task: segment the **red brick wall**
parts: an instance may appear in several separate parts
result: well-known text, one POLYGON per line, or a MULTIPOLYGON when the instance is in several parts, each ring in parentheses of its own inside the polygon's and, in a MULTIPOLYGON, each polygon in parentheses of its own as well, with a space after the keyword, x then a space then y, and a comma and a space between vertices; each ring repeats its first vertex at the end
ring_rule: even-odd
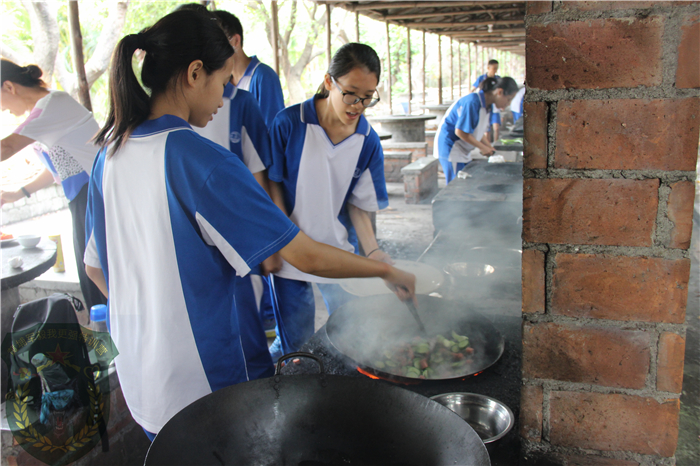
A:
POLYGON ((580 2, 529 2, 527 10, 525 133, 523 247, 523 388, 521 394, 520 431, 526 457, 563 465, 615 465, 672 464, 678 436, 679 398, 682 386, 685 339, 685 313, 690 268, 689 251, 693 208, 695 168, 700 127, 700 2, 580 2))

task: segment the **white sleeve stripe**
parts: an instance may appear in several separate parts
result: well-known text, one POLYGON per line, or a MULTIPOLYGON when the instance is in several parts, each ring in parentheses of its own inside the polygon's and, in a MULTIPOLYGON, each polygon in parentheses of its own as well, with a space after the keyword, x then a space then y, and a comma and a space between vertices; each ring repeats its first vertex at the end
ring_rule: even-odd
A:
POLYGON ((363 210, 370 212, 376 212, 380 209, 375 186, 369 169, 366 169, 362 174, 348 200, 349 203, 363 210))
POLYGON ((95 239, 93 231, 91 232, 90 237, 86 245, 85 251, 83 259, 85 264, 92 267, 97 268, 102 268, 97 251, 95 239))
POLYGON ((261 262, 268 257, 274 253, 269 251, 282 249, 278 247, 280 243, 292 241, 287 239, 288 237, 293 235, 292 240, 298 233, 298 229, 295 224, 291 223, 288 229, 276 240, 265 248, 260 251, 256 254, 250 259, 251 263, 261 262))
POLYGON ((242 154, 244 161, 244 163, 253 175, 266 169, 253 142, 248 134, 245 126, 241 126, 241 140, 242 154))
POLYGON ((250 268, 238 253, 224 238, 199 212, 196 212, 196 219, 206 243, 216 247, 222 254, 230 265, 236 270, 236 274, 242 277, 246 275, 250 272, 250 268))

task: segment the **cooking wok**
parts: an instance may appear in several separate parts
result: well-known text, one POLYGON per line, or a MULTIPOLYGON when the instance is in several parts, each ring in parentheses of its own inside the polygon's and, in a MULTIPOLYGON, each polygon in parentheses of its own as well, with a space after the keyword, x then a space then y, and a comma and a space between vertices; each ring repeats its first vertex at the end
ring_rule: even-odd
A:
POLYGON ((490 462, 486 448, 473 429, 453 412, 432 400, 398 387, 368 379, 325 375, 319 358, 303 353, 293 353, 283 358, 306 356, 316 359, 321 369, 320 375, 279 376, 279 363, 276 376, 231 386, 208 395, 193 403, 172 418, 160 431, 151 445, 145 461, 145 465, 292 465, 296 466, 335 465, 443 465, 466 464, 477 466, 489 466, 490 462))
MULTIPOLYGON (((405 305, 392 295, 379 295, 354 299, 335 311, 330 317, 326 325, 326 331, 331 344, 341 353, 352 359, 365 371, 383 378, 404 383, 417 383, 420 379, 404 376, 399 367, 393 369, 388 367, 380 369, 376 365, 376 361, 381 359, 385 350, 393 351, 403 343, 409 341, 416 336, 422 336, 417 323, 405 305)), ((454 370, 436 380, 458 379, 480 372, 494 364, 501 356, 504 350, 504 339, 498 330, 482 315, 466 307, 463 303, 424 295, 417 295, 419 305, 417 310, 429 337, 439 334, 449 334, 453 331, 469 338, 470 345, 474 350, 471 363, 454 370)))

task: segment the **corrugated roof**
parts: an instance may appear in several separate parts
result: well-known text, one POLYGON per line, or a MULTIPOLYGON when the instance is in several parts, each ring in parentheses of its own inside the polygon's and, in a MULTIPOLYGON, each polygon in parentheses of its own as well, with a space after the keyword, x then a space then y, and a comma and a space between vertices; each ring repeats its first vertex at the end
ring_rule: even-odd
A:
POLYGON ((501 1, 480 2, 470 1, 427 1, 409 2, 397 0, 398 1, 334 1, 322 2, 354 12, 376 20, 427 32, 447 36, 464 43, 475 43, 479 45, 524 54, 525 32, 525 2, 501 1))

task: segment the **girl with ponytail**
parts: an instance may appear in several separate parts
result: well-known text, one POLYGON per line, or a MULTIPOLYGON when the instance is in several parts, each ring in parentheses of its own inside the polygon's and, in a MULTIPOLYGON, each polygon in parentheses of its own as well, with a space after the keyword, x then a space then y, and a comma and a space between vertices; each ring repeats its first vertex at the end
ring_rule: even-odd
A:
POLYGON ((439 159, 448 183, 455 177, 457 172, 472 160, 470 152, 476 148, 480 150, 481 154, 487 156, 494 155, 495 151, 488 140, 487 130, 492 122, 491 115, 494 107, 501 110, 508 106, 518 90, 516 82, 511 77, 495 78, 486 77, 480 84, 477 91, 459 99, 451 105, 439 127, 436 135, 439 159))
POLYGON ((91 112, 65 92, 48 89, 46 83, 41 79, 42 71, 37 65, 20 66, 5 58, 1 60, 0 76, 2 80, 2 111, 7 110, 17 116, 29 114, 23 123, 10 135, 2 139, 0 151, 2 160, 8 159, 32 143, 34 151, 46 168, 35 178, 16 191, 0 191, 0 204, 13 203, 57 182, 61 183, 71 213, 73 232, 73 247, 82 294, 88 309, 94 305, 106 303, 106 299, 86 274, 83 258, 85 250, 85 221, 89 174, 98 149, 90 142, 99 128, 91 112))
MULTIPOLYGON (((125 398, 133 416, 151 439, 174 414, 195 400, 221 388, 250 379, 234 297, 235 276, 245 276, 262 261, 279 250, 281 257, 305 271, 330 277, 381 276, 399 289, 402 299, 413 295, 415 277, 385 264, 369 260, 311 241, 277 208, 237 155, 197 134, 191 126, 204 127, 221 106, 224 89, 231 77, 233 50, 218 23, 209 16, 185 11, 175 11, 140 33, 124 37, 114 53, 110 79, 110 108, 108 121, 95 140, 102 146, 91 174, 87 227, 89 246, 84 259, 92 275, 109 293, 109 324, 119 355, 115 360, 125 398), (137 48, 146 52, 141 75, 142 88, 132 68, 132 57, 137 48)), ((258 334, 246 337, 266 340, 261 326, 258 334)))

